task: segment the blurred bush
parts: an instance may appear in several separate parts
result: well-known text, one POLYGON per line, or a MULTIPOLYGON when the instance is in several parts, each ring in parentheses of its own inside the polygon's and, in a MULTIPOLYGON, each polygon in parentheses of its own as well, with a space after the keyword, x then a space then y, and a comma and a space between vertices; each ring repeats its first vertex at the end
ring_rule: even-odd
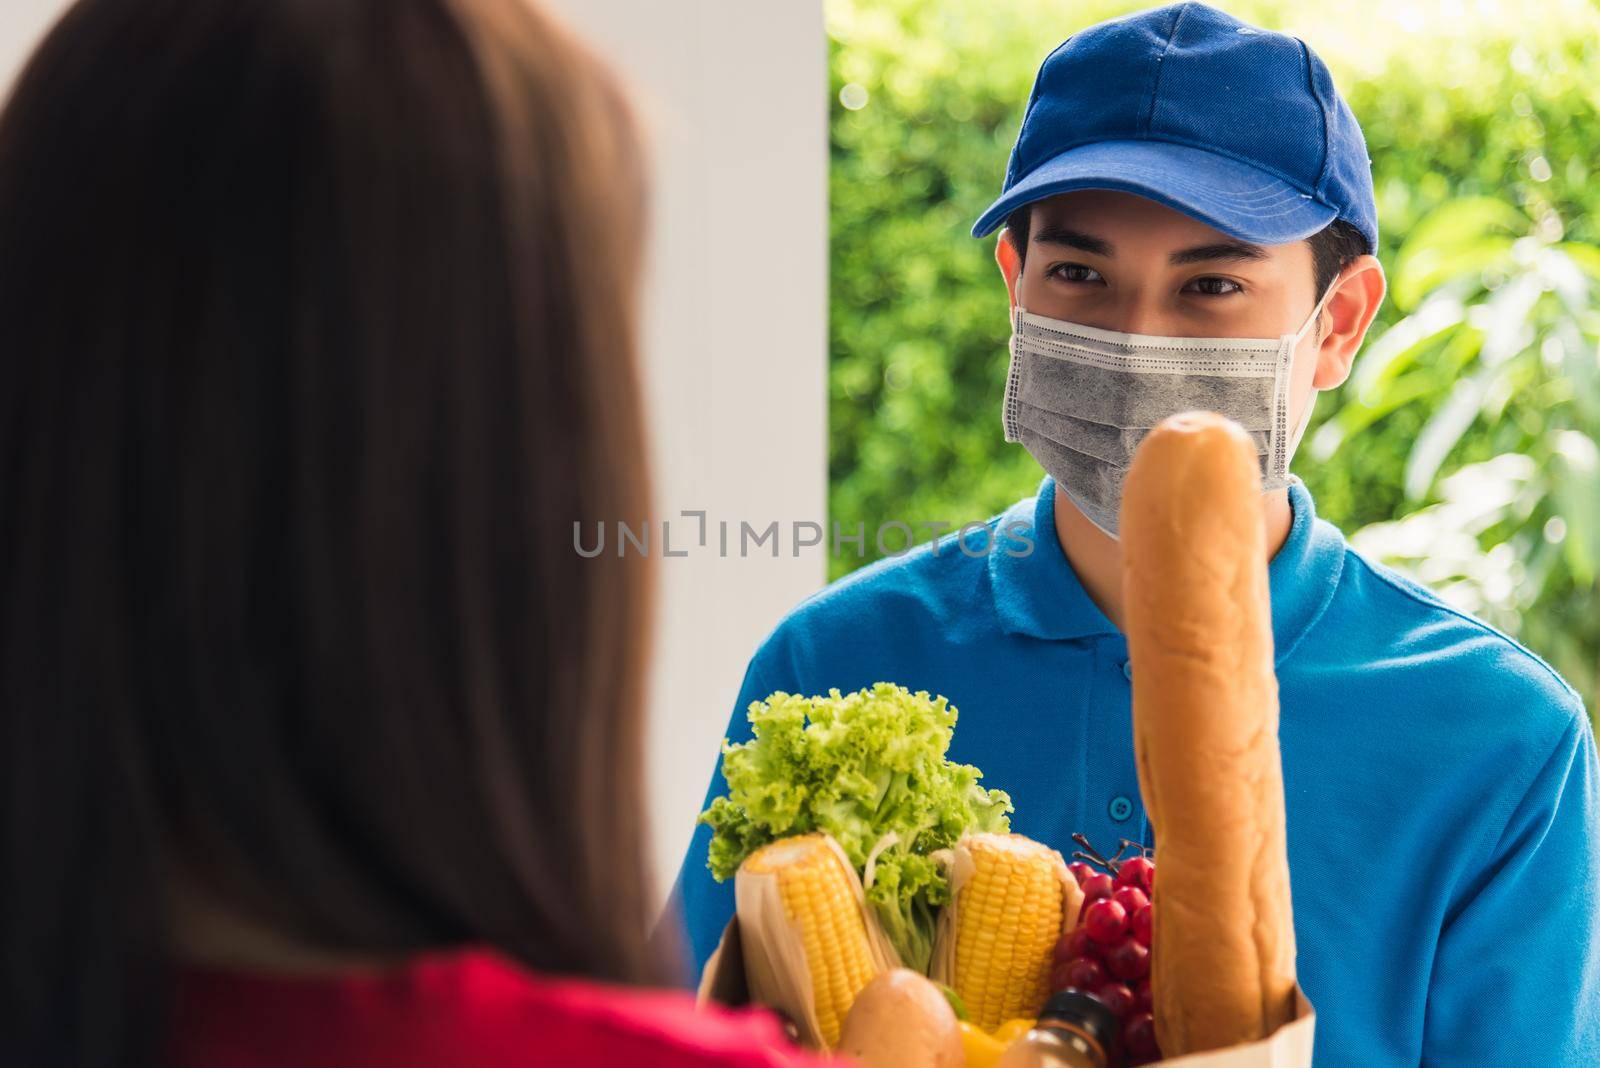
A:
MULTIPOLYGON (((1332 7, 1294 0, 1226 5, 1242 18, 1304 37, 1329 64, 1367 136, 1380 205, 1380 251, 1392 289, 1348 385, 1323 396, 1295 469, 1311 488, 1320 510, 1366 552, 1411 573, 1456 603, 1513 633, 1554 663, 1594 707, 1600 658, 1600 357, 1599 182, 1591 178, 1591 147, 1600 137, 1600 19, 1589 4, 1559 0, 1531 9, 1493 0, 1415 4, 1358 0, 1332 7)), ((837 524, 962 522, 987 517, 1035 489, 1042 472, 1021 447, 1003 443, 999 422, 1008 322, 991 240, 971 240, 969 225, 996 195, 1038 62, 1073 30, 1145 5, 1049 0, 827 0, 833 106, 831 125, 830 512, 837 524)), ((829 562, 835 578, 874 556, 870 534, 863 557, 847 552, 829 562)))

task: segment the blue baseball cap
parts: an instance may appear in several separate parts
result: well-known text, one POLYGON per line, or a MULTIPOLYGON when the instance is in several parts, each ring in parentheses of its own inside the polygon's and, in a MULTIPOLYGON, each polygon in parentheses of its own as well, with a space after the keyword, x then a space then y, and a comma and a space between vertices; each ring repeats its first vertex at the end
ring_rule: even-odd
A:
POLYGON ((1362 131, 1320 58, 1298 38, 1254 27, 1206 4, 1186 1, 1097 24, 1069 38, 1046 58, 1038 73, 1009 163, 1001 195, 972 227, 975 238, 991 233, 1018 207, 1067 191, 1091 188, 1129 191, 1181 211, 1235 238, 1265 245, 1304 239, 1339 218, 1351 223, 1377 249, 1377 219, 1370 164, 1362 131))

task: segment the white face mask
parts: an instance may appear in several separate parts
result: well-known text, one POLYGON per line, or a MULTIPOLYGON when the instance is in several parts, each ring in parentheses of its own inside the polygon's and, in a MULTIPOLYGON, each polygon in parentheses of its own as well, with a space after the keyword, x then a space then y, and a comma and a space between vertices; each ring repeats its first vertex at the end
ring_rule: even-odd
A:
POLYGON ((1114 332, 1031 314, 1018 305, 1014 308, 1010 363, 1003 409, 1005 440, 1022 443, 1092 523, 1115 538, 1124 476, 1142 437, 1167 417, 1189 410, 1215 411, 1239 423, 1255 441, 1261 457, 1264 491, 1287 486, 1290 459, 1307 427, 1317 394, 1313 391, 1295 428, 1288 427, 1290 374, 1295 348, 1316 320, 1332 291, 1330 287, 1298 330, 1275 339, 1171 337, 1114 332))

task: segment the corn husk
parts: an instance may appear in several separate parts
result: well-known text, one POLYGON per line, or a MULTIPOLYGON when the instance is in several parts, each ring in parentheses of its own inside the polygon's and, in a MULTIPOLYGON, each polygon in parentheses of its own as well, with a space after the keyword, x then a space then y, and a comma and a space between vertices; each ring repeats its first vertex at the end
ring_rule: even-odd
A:
MULTIPOLYGON (((1024 838, 1019 835, 987 833, 963 836, 953 847, 932 854, 944 867, 950 881, 951 901, 940 910, 930 970, 930 979, 954 987, 956 972, 957 921, 960 914, 962 892, 975 873, 975 865, 970 848, 975 840, 986 838, 1024 838)), ((1063 896, 1062 927, 1060 935, 1069 934, 1076 925, 1077 916, 1083 902, 1083 893, 1059 852, 1052 849, 1063 896)))
MULTIPOLYGON (((753 873, 742 867, 735 876, 736 914, 750 1000, 781 1012, 796 1024, 802 1042, 815 1049, 827 1048, 817 1013, 812 980, 799 924, 788 919, 775 873, 753 873)), ((822 836, 848 876, 867 939, 874 974, 902 965, 896 952, 884 933, 872 909, 868 906, 858 873, 836 840, 826 834, 822 836)))

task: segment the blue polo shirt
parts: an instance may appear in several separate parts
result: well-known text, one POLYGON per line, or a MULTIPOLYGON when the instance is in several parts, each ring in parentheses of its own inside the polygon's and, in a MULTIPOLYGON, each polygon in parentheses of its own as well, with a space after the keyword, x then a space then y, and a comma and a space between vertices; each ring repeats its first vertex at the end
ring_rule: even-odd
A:
MULTIPOLYGON (((1293 527, 1269 568, 1299 976, 1317 1011, 1316 1065, 1600 1065, 1600 785, 1593 735, 1580 698, 1546 663, 1514 641, 1353 550, 1334 526, 1316 517, 1308 490, 1296 479, 1290 487, 1293 527)), ((750 663, 727 736, 737 742, 750 737, 745 709, 775 690, 811 694, 887 681, 944 695, 960 710, 950 756, 983 769, 986 785, 1011 792, 1014 830, 1070 853, 1075 830, 1109 852, 1123 836, 1154 844, 1134 770, 1127 641, 1084 591, 1055 536, 1053 481, 1046 477, 1036 498, 1024 499, 958 544, 956 535, 856 571, 802 603, 767 637, 750 663)), ((699 826, 674 889, 698 972, 733 911, 732 882, 715 884, 705 866, 710 828, 699 826)), ((715 773, 706 803, 725 788, 715 773)))

